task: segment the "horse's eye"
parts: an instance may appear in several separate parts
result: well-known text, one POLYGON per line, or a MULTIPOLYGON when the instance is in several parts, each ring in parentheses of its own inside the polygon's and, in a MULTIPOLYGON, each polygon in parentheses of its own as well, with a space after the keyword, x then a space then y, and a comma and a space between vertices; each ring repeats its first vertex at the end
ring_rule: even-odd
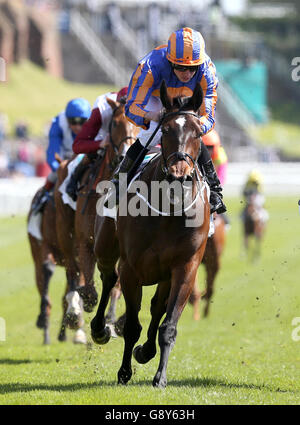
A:
POLYGON ((115 120, 113 120, 112 123, 112 128, 115 128, 117 124, 115 120))
POLYGON ((164 135, 166 135, 168 133, 169 129, 168 127, 163 127, 161 130, 164 135))

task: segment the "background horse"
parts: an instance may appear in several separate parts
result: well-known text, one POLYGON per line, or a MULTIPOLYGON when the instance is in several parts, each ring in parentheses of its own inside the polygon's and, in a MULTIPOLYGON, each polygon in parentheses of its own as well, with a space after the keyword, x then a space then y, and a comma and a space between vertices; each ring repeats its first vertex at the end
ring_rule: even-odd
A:
MULTIPOLYGON (((44 344, 50 344, 49 323, 51 308, 51 304, 48 292, 50 279, 53 274, 56 264, 64 267, 64 259, 58 245, 57 235, 55 231, 56 225, 56 214, 53 197, 46 202, 43 213, 39 213, 41 218, 40 232, 42 239, 34 236, 28 232, 28 236, 35 269, 35 278, 38 290, 41 298, 40 313, 36 323, 37 327, 44 330, 44 344)), ((64 296, 62 301, 63 303, 63 316, 58 339, 63 342, 66 339, 65 328, 65 315, 67 307, 64 296)), ((81 328, 77 330, 73 342, 80 343, 84 342, 84 339, 81 328)), ((38 190, 33 199, 28 216, 27 221, 31 220, 32 210, 32 206, 41 189, 38 190)))
POLYGON ((66 260, 66 266, 68 279, 69 289, 68 299, 69 303, 68 316, 68 325, 71 327, 76 327, 80 318, 80 310, 78 306, 78 293, 83 301, 83 309, 90 313, 97 303, 97 293, 95 289, 94 281, 95 258, 93 249, 94 243, 94 225, 96 213, 96 204, 99 196, 95 189, 99 181, 104 180, 108 180, 111 176, 115 167, 135 139, 136 128, 127 120, 124 114, 124 105, 107 98, 109 104, 113 110, 113 115, 110 127, 110 143, 106 149, 106 153, 103 159, 93 164, 94 171, 91 174, 91 169, 86 170, 81 181, 82 185, 79 191, 77 200, 76 211, 72 210, 69 206, 63 203, 61 193, 57 190, 55 194, 55 199, 57 206, 57 230, 59 233, 59 244, 66 260), (83 276, 82 285, 78 286, 78 276, 81 272, 83 276))
POLYGON ((207 241, 205 252, 201 263, 205 266, 206 275, 205 288, 203 292, 199 291, 196 279, 192 293, 189 300, 193 307, 193 316, 194 320, 200 320, 199 304, 201 298, 205 300, 204 313, 204 317, 207 317, 209 313, 211 298, 214 291, 214 283, 220 268, 220 259, 225 246, 226 236, 225 222, 220 215, 216 215, 214 221, 215 228, 214 233, 207 241))
MULTIPOLYGON (((204 254, 209 228, 209 204, 206 191, 196 163, 200 150, 201 130, 199 118, 196 113, 202 102, 202 91, 198 84, 191 98, 173 100, 168 96, 166 87, 163 82, 160 93, 161 100, 167 112, 162 123, 162 154, 150 163, 143 171, 139 179, 150 187, 151 182, 174 181, 182 183, 191 182, 191 193, 196 212, 201 212, 201 220, 193 227, 187 227, 185 212, 179 216, 163 213, 153 216, 148 208, 148 215, 128 216, 118 216, 117 225, 117 234, 120 250, 120 281, 126 305, 126 316, 124 330, 124 338, 125 344, 122 364, 118 374, 118 382, 124 384, 130 380, 132 374, 131 361, 134 346, 140 337, 141 327, 138 317, 142 296, 142 286, 158 284, 156 291, 151 303, 151 321, 148 330, 148 339, 144 345, 135 348, 134 355, 138 363, 146 363, 156 355, 156 336, 161 318, 166 312, 166 316, 159 329, 159 343, 161 351, 159 367, 153 381, 153 386, 166 387, 166 371, 169 354, 175 342, 177 322, 192 291, 198 267, 204 254)), ((95 343, 102 344, 108 342, 110 330, 105 324, 104 314, 110 291, 116 281, 115 264, 119 255, 118 245, 108 241, 111 252, 105 252, 102 258, 97 258, 102 275, 103 289, 97 313, 91 323, 92 337, 95 343)), ((100 234, 108 239, 109 231, 103 230, 103 225, 100 234)), ((128 194, 127 206, 133 200, 134 194, 128 194)), ((101 244, 105 244, 107 240, 103 239, 101 244)))
POLYGON ((251 256, 252 261, 256 260, 260 257, 261 251, 261 242, 266 228, 266 224, 269 217, 267 211, 263 207, 264 197, 260 193, 254 192, 247 197, 247 203, 245 208, 242 214, 243 228, 243 248, 245 253, 249 256, 251 256), (251 237, 254 241, 253 251, 251 253, 250 247, 250 243, 251 237))

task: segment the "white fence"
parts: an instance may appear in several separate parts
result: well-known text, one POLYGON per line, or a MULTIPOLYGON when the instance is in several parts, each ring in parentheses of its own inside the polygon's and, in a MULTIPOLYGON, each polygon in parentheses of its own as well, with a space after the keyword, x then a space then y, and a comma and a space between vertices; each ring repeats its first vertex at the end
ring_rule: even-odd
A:
MULTIPOLYGON (((248 163, 229 163, 226 183, 224 187, 224 193, 225 197, 236 196, 241 196, 242 187, 250 171, 254 169, 258 170, 263 175, 263 181, 264 191, 266 195, 279 196, 295 196, 298 200, 300 197, 300 163, 248 163)), ((5 216, 15 214, 25 214, 28 212, 31 200, 37 189, 45 183, 45 178, 16 178, 14 179, 0 179, 0 215, 5 216)))

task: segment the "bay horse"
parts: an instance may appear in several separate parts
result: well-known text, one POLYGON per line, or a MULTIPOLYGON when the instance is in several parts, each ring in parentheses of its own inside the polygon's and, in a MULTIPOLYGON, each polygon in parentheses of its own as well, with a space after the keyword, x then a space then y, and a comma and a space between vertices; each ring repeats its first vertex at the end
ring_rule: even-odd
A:
MULTIPOLYGON (((50 344, 49 326, 50 322, 51 304, 49 296, 49 284, 56 265, 64 267, 65 264, 63 255, 58 246, 57 234, 55 230, 56 226, 56 214, 54 200, 52 197, 46 202, 43 212, 38 214, 41 220, 40 229, 40 235, 34 236, 27 231, 30 246, 35 270, 35 278, 37 287, 41 298, 40 311, 36 324, 38 328, 43 329, 43 344, 50 344)), ((65 299, 67 289, 62 301, 63 307, 63 315, 60 329, 58 339, 62 341, 66 340, 65 321, 65 317, 67 306, 65 299)), ((81 328, 76 331, 73 342, 81 344, 84 340, 81 328)), ((39 189, 33 198, 27 218, 27 222, 31 221, 32 210, 32 206, 41 189, 39 189)))
POLYGON ((260 256, 261 252, 261 242, 265 232, 266 226, 267 221, 269 216, 267 211, 263 208, 264 196, 259 193, 254 191, 248 195, 246 201, 246 205, 242 213, 243 239, 243 245, 244 251, 249 257, 250 253, 253 261, 257 260, 260 256), (250 251, 250 241, 252 238, 254 241, 254 245, 252 255, 250 251))
MULTIPOLYGON (((158 209, 158 214, 153 214, 151 204, 147 203, 146 215, 118 214, 116 240, 112 241, 109 230, 101 228, 99 232, 102 238, 102 249, 96 246, 97 262, 101 272, 103 285, 101 298, 96 315, 91 322, 91 334, 95 343, 100 344, 107 343, 110 337, 110 329, 105 324, 105 310, 111 289, 115 284, 117 278, 115 266, 120 254, 120 280, 126 306, 126 316, 124 328, 124 350, 122 363, 118 373, 118 383, 126 384, 132 376, 131 360, 133 355, 138 362, 144 364, 156 355, 156 336, 159 328, 160 362, 152 386, 164 388, 167 384, 166 371, 169 354, 175 342, 177 323, 193 289, 198 267, 203 257, 208 236, 210 211, 207 188, 198 169, 197 160, 201 147, 201 133, 200 118, 196 113, 201 106, 203 97, 199 83, 190 98, 170 98, 164 81, 160 89, 160 98, 166 112, 159 124, 162 132, 161 145, 161 154, 151 161, 139 177, 139 182, 144 184, 149 190, 151 183, 172 182, 179 182, 183 191, 185 183, 190 182, 190 205, 194 206, 193 214, 200 213, 201 219, 195 221, 194 226, 188 226, 186 221, 189 214, 181 204, 179 216, 175 206, 170 209, 170 214, 158 209), (138 318, 142 297, 142 286, 158 284, 151 302, 151 320, 148 330, 148 338, 146 342, 133 349, 140 336, 141 326, 138 318), (165 318, 160 326, 160 321, 166 312, 165 318)), ((133 201, 136 201, 137 193, 128 193, 126 204, 128 209, 133 201)), ((170 195, 170 202, 176 204, 175 197, 170 195)), ((121 197, 119 211, 123 201, 121 197)), ((163 203, 160 198, 159 207, 163 203)), ((142 200, 138 197, 141 205, 142 200)))
POLYGON ((214 286, 215 280, 220 269, 220 260, 224 249, 226 238, 226 230, 225 223, 222 216, 216 214, 214 220, 214 234, 208 238, 204 255, 201 263, 204 265, 206 273, 205 289, 203 292, 199 291, 197 284, 197 277, 196 279, 194 287, 189 300, 193 307, 193 320, 199 320, 200 318, 199 306, 201 298, 205 300, 204 313, 204 317, 207 317, 209 313, 211 300, 214 290, 214 286))
MULTIPOLYGON (((125 104, 106 99, 113 111, 113 115, 109 128, 109 142, 103 159, 95 161, 92 174, 90 169, 86 170, 81 181, 81 188, 78 193, 76 211, 67 205, 63 203, 61 194, 58 190, 54 192, 57 211, 57 232, 59 236, 59 246, 65 258, 69 289, 68 298, 69 305, 67 317, 67 323, 69 327, 76 327, 80 318, 80 309, 77 301, 82 300, 85 312, 91 312, 98 301, 98 295, 95 288, 94 280, 95 258, 93 249, 94 243, 94 225, 96 213, 96 204, 99 196, 95 189, 99 181, 110 179, 115 168, 124 155, 129 146, 135 141, 136 127, 127 120, 124 113, 125 104), (83 277, 82 284, 78 286, 78 277, 81 272, 83 277)), ((67 174, 65 173, 59 179, 61 183, 67 174)))

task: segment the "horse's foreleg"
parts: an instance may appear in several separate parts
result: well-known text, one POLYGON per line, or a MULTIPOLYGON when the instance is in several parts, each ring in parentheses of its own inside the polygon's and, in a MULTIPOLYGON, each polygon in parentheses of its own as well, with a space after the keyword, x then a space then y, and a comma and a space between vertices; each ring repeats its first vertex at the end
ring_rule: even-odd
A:
POLYGON ((111 333, 110 328, 106 324, 104 315, 109 299, 110 293, 115 284, 117 280, 117 275, 113 267, 113 269, 110 273, 106 272, 101 274, 102 284, 102 291, 99 305, 95 316, 91 322, 91 332, 92 338, 96 344, 105 344, 109 341, 111 333))
POLYGON ((94 278, 94 274, 96 261, 92 246, 83 240, 84 241, 80 241, 79 248, 79 259, 80 269, 83 274, 84 278, 84 285, 77 288, 78 291, 83 301, 83 307, 86 312, 92 312, 94 308, 98 302, 98 296, 97 292, 95 288, 94 278))
POLYGON ((64 295, 62 298, 62 306, 63 314, 62 318, 61 327, 58 336, 58 340, 61 342, 65 342, 67 338, 66 337, 66 325, 67 327, 66 320, 66 313, 68 306, 66 299, 66 296, 68 292, 68 285, 66 285, 66 290, 64 295))
POLYGON ((167 385, 167 381, 166 372, 169 355, 175 343, 177 332, 177 323, 192 291, 195 280, 199 262, 193 261, 188 271, 187 265, 177 269, 173 270, 172 275, 171 288, 167 306, 167 314, 159 329, 160 360, 158 369, 153 380, 153 386, 163 388, 167 385))
POLYGON ((131 362, 133 349, 136 342, 138 341, 142 328, 138 318, 138 314, 141 308, 142 288, 139 284, 138 280, 133 271, 126 262, 121 269, 120 281, 126 305, 126 318, 124 328, 124 349, 122 363, 118 373, 118 384, 126 384, 131 379, 132 373, 131 362))
POLYGON ((121 289, 119 279, 118 280, 116 284, 111 291, 110 298, 110 304, 106 317, 106 322, 111 323, 115 323, 116 321, 116 312, 117 302, 119 299, 121 295, 121 289))
POLYGON ((197 321, 200 319, 199 304, 200 304, 201 294, 197 286, 197 280, 196 278, 191 294, 189 298, 189 302, 192 304, 193 310, 193 319, 197 321))
POLYGON ((133 353, 135 358, 138 362, 142 364, 146 363, 152 359, 156 354, 156 337, 159 324, 161 319, 163 315, 166 311, 166 305, 170 290, 170 280, 165 282, 160 282, 157 287, 155 294, 151 301, 151 321, 148 329, 147 336, 147 341, 142 345, 140 345, 135 348, 133 353))

